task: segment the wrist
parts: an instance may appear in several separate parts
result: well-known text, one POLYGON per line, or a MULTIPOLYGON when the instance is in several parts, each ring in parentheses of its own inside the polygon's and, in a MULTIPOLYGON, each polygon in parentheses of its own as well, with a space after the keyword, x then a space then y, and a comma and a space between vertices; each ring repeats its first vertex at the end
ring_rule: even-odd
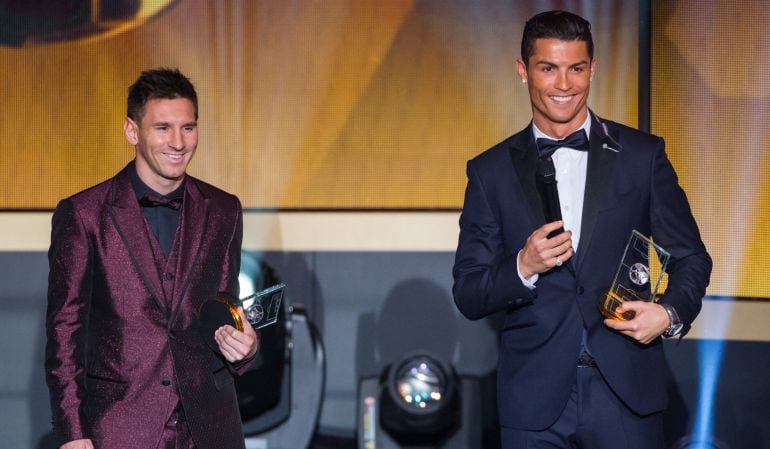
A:
POLYGON ((665 338, 669 338, 673 337, 677 335, 682 331, 683 325, 679 316, 674 307, 669 304, 660 304, 663 308, 668 316, 669 320, 669 324, 662 334, 665 338))
POLYGON ((516 261, 517 265, 517 270, 521 278, 527 279, 531 278, 535 273, 530 270, 526 268, 525 264, 522 263, 523 255, 523 251, 519 251, 517 255, 516 261))

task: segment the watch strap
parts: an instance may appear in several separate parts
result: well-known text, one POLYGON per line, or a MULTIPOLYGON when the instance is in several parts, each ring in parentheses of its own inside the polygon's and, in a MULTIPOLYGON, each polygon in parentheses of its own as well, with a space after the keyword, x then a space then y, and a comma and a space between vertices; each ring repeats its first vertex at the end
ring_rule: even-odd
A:
POLYGON ((669 304, 661 304, 667 314, 669 318, 669 325, 664 331, 662 335, 667 338, 673 337, 680 333, 683 327, 683 325, 679 316, 674 307, 669 304))

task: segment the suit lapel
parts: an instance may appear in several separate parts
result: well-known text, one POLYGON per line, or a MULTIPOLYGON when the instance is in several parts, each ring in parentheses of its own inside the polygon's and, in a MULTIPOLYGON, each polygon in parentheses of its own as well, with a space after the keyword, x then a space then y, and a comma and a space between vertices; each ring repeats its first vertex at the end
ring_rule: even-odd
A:
POLYGON ((108 202, 108 208, 111 219, 127 251, 132 263, 155 301, 163 312, 168 313, 164 292, 162 288, 160 274, 152 250, 144 217, 140 208, 133 189, 128 171, 124 169, 113 178, 111 197, 108 202))
POLYGON ((617 152, 622 150, 617 143, 618 137, 602 122, 592 113, 591 133, 589 141, 590 148, 587 167, 585 193, 581 223, 581 235, 578 249, 576 266, 579 271, 591 241, 602 199, 609 184, 615 163, 617 152))
POLYGON ((172 321, 180 309, 181 301, 185 294, 191 278, 191 272, 197 265, 208 222, 209 208, 209 200, 203 194, 194 178, 188 177, 186 184, 185 195, 182 205, 179 228, 179 248, 175 280, 174 297, 172 301, 172 321))
POLYGON ((514 167, 522 189, 529 205, 530 218, 536 228, 542 226, 545 222, 545 218, 541 198, 536 186, 535 175, 537 170, 538 156, 538 151, 535 142, 531 123, 527 128, 513 137, 510 152, 514 167))

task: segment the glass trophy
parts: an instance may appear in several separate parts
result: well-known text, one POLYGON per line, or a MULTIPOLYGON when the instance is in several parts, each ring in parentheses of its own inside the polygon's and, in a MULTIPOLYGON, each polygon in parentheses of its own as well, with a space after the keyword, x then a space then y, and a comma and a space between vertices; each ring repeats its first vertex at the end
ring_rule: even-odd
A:
POLYGON ((286 284, 278 284, 241 299, 233 298, 228 293, 220 292, 212 299, 205 301, 200 310, 200 317, 203 335, 208 345, 218 351, 218 347, 214 339, 214 332, 223 325, 230 325, 242 332, 244 328, 244 324, 237 310, 239 306, 243 307, 244 313, 249 325, 255 329, 259 329, 272 324, 277 321, 286 284))
POLYGON ((604 317, 611 319, 626 320, 634 319, 634 311, 628 311, 621 314, 615 310, 627 301, 656 301, 657 290, 663 278, 670 256, 668 252, 656 244, 649 238, 633 229, 614 279, 609 290, 600 301, 599 308, 604 317), (656 258, 660 264, 659 268, 651 265, 651 257, 656 258))

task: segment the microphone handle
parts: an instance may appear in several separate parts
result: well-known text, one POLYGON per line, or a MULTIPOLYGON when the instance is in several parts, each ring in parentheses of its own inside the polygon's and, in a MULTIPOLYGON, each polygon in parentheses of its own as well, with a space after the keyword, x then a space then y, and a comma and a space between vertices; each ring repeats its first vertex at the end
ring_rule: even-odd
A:
MULTIPOLYGON (((562 220, 559 197, 556 182, 551 183, 542 183, 542 197, 545 217, 547 223, 562 220)), ((562 226, 560 228, 549 233, 548 238, 551 238, 565 231, 562 226)))
MULTIPOLYGON (((551 159, 541 159, 537 172, 538 188, 541 197, 546 223, 562 220, 560 204, 554 165, 551 159)), ((548 238, 551 238, 563 232, 565 228, 562 227, 549 233, 548 238)))

